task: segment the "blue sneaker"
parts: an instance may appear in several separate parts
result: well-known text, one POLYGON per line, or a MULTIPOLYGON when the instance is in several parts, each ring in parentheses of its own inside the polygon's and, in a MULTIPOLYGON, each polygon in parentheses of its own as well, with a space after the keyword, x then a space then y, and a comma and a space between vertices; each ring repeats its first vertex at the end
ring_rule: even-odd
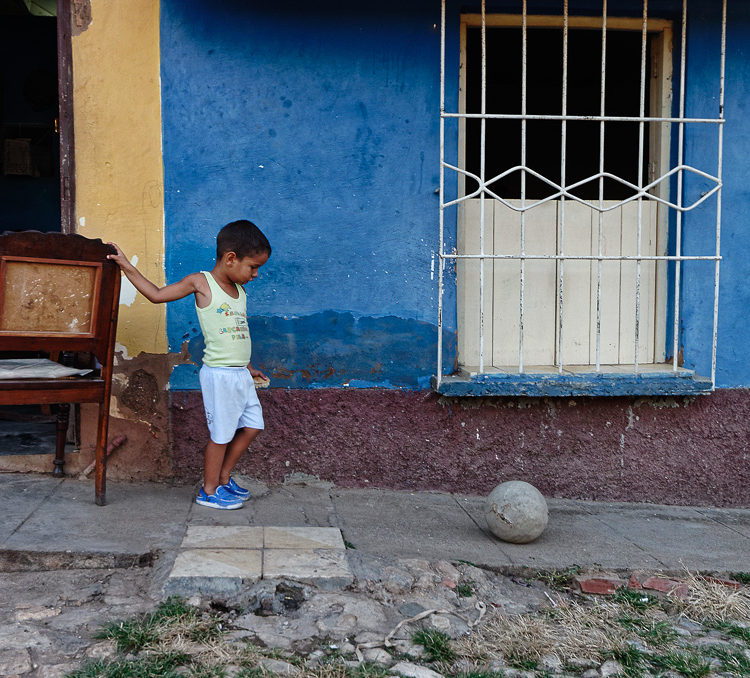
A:
POLYGON ((219 486, 214 494, 208 496, 202 487, 195 501, 197 504, 213 508, 225 510, 230 510, 242 508, 243 504, 242 500, 227 491, 224 486, 219 486))
POLYGON ((243 501, 249 499, 250 495, 249 490, 240 486, 230 477, 229 481, 224 485, 220 486, 235 497, 243 501))

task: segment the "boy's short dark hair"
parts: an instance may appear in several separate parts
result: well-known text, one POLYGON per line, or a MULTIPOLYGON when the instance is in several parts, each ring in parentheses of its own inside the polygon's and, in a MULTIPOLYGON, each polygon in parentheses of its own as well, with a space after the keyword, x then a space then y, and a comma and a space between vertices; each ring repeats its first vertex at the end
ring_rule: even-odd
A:
POLYGON ((227 224, 220 230, 217 236, 217 262, 227 252, 233 252, 241 259, 265 251, 270 257, 271 251, 271 245, 265 236, 255 224, 247 220, 239 220, 227 224))

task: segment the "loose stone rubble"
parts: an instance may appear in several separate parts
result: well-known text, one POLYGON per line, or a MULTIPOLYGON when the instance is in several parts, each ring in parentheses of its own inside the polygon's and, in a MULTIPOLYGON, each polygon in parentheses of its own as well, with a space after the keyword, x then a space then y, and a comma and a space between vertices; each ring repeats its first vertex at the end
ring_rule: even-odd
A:
MULTIPOLYGON (((333 655, 342 657, 350 666, 356 666, 358 653, 366 662, 388 668, 390 674, 413 678, 439 678, 425 657, 425 648, 413 641, 414 633, 421 628, 439 630, 455 640, 471 632, 472 625, 482 616, 531 614, 548 608, 557 593, 538 579, 508 576, 480 569, 468 563, 411 559, 389 561, 350 549, 346 554, 355 582, 341 591, 321 590, 298 582, 262 580, 227 599, 195 595, 187 601, 196 607, 222 615, 227 630, 224 643, 253 643, 276 652, 260 661, 265 672, 292 677, 302 673, 300 658, 311 668, 333 655)), ((113 658, 117 652, 113 641, 94 640, 92 635, 108 622, 127 619, 152 610, 162 596, 166 564, 152 567, 115 570, 70 570, 0 574, 0 675, 30 678, 58 678, 84 665, 87 661, 113 658)), ((556 655, 545 655, 537 667, 547 675, 599 678, 617 675, 624 667, 611 660, 598 664, 582 661, 576 667, 564 666, 556 655)), ((719 633, 707 633, 702 625, 685 619, 675 626, 675 632, 698 643, 728 643, 719 633)), ((509 666, 498 658, 480 668, 486 673, 501 672, 508 678, 541 675, 509 666)), ((479 669, 463 658, 457 660, 451 674, 466 674, 479 669)), ((227 667, 225 675, 238 674, 239 667, 227 667)))

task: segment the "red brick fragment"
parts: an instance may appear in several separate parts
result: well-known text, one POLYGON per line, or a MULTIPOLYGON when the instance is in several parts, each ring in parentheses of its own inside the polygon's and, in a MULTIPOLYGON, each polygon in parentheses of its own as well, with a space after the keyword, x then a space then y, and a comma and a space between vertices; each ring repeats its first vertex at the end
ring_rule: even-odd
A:
POLYGON ((688 597, 689 589, 688 584, 681 581, 669 594, 677 597, 681 599, 685 599, 688 597))
POLYGON ((680 582, 668 578, 651 576, 643 582, 643 588, 659 591, 664 593, 668 593, 676 587, 680 582))
POLYGON ((686 583, 677 580, 661 577, 651 577, 642 583, 643 588, 657 591, 674 595, 681 598, 685 598, 688 593, 688 587, 686 583))
POLYGON ((738 590, 742 588, 742 584, 738 581, 727 579, 708 577, 707 580, 711 582, 719 584, 738 590))
POLYGON ((627 582, 623 579, 612 577, 593 577, 579 576, 574 579, 582 592, 586 593, 602 595, 611 595, 619 588, 626 586, 627 582))
POLYGON ((628 588, 636 590, 641 590, 643 587, 640 582, 635 576, 636 575, 631 575, 628 584, 628 588))

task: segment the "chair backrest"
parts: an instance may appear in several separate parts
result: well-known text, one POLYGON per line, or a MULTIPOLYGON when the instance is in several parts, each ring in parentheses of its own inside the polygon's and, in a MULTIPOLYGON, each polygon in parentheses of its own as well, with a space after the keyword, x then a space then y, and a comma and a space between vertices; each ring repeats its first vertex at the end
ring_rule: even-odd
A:
POLYGON ((0 351, 79 351, 92 352, 103 366, 107 366, 114 341, 119 301, 120 275, 119 267, 105 256, 116 252, 112 246, 78 235, 25 231, 3 233, 0 237, 0 351))

